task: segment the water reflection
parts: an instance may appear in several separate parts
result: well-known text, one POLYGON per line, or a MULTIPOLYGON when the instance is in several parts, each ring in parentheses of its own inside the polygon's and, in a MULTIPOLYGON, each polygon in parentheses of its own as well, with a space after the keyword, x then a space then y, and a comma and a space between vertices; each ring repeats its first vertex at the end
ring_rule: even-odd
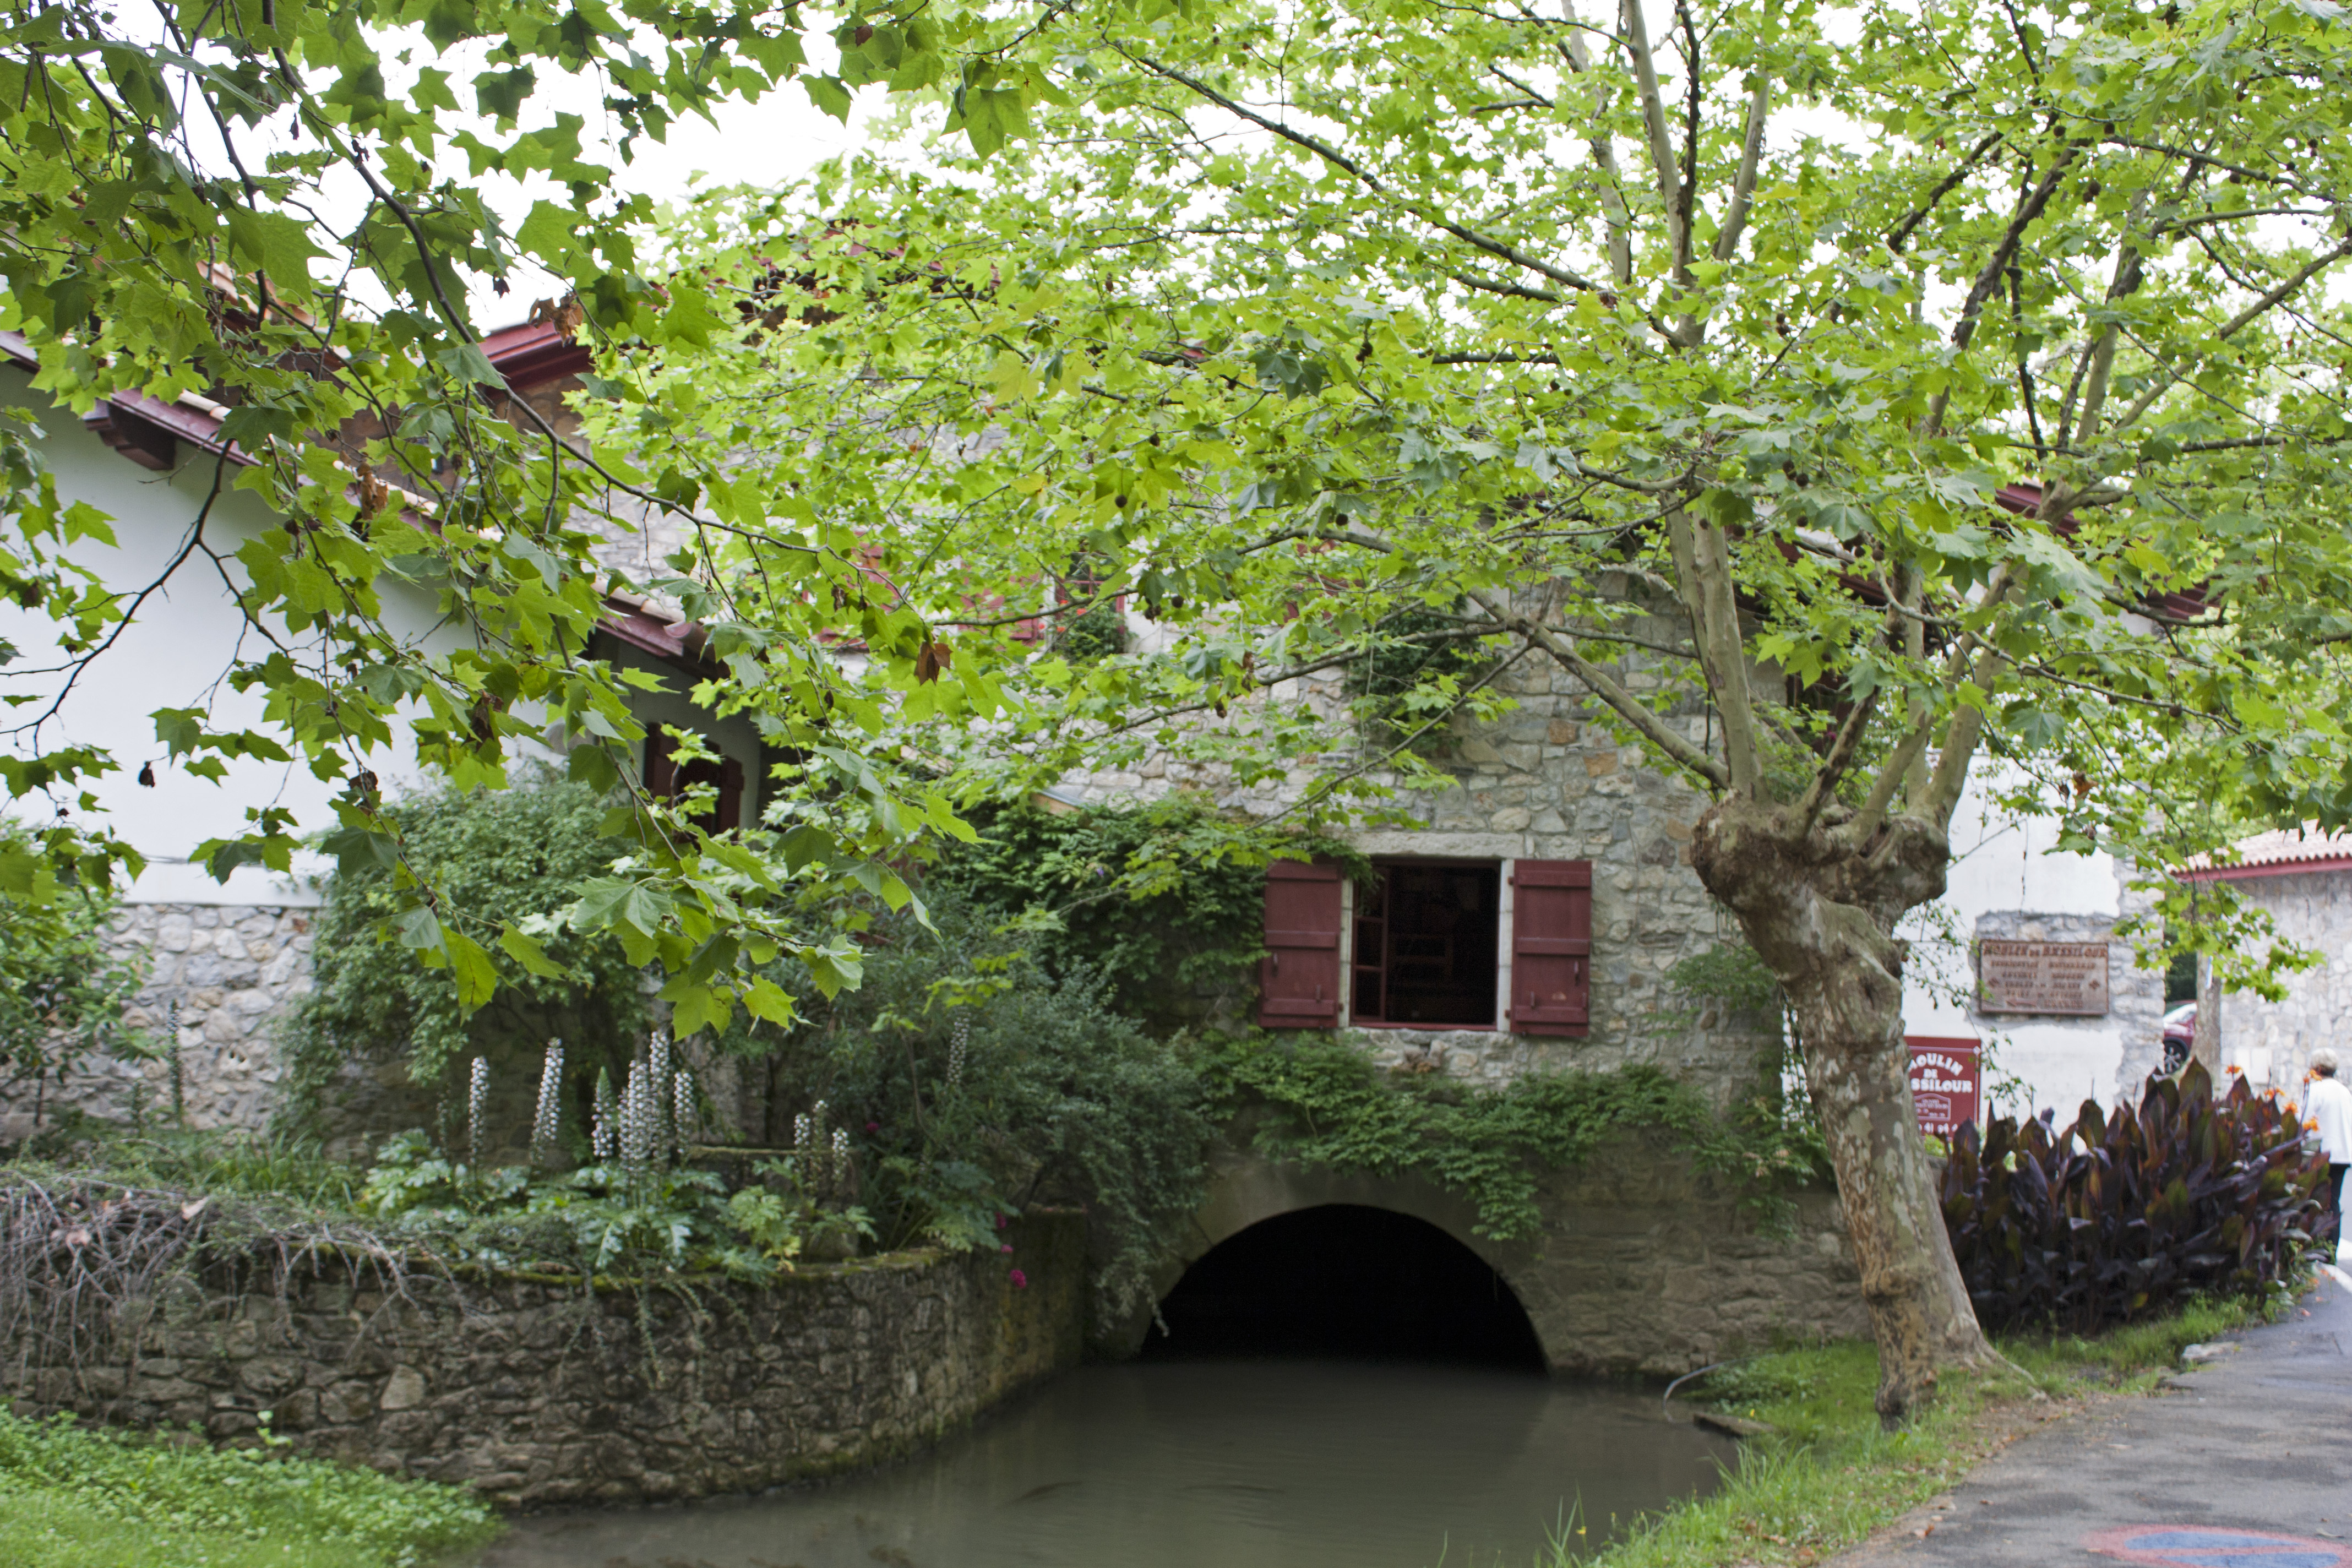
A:
POLYGON ((1266 1360, 1083 1367, 980 1427, 904 1465, 844 1481, 683 1508, 532 1517, 480 1559, 483 1568, 1517 1568, 1543 1555, 1547 1533, 1581 1506, 1589 1550, 1619 1521, 1711 1487, 1731 1447, 1704 1432, 1663 1422, 1655 1396, 1484 1368, 1266 1360))

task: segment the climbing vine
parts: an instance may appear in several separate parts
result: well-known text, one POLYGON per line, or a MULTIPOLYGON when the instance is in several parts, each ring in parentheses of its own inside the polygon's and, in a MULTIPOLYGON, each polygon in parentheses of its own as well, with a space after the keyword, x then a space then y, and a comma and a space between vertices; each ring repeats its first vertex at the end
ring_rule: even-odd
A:
POLYGON ((1160 1031, 1237 1009, 1262 950, 1265 868, 1276 856, 1328 856, 1360 867, 1360 853, 1311 834, 1281 831, 1221 814, 1200 797, 1181 794, 1148 803, 1057 815, 1023 805, 978 814, 979 840, 945 857, 928 875, 925 887, 1003 919, 1034 914, 1023 939, 1027 952, 1055 979, 1086 969, 1106 991, 1112 1008, 1160 1031))
POLYGON ((388 803, 381 815, 399 827, 408 859, 403 866, 348 860, 332 879, 312 951, 315 984, 289 1018, 280 1039, 295 1073, 295 1102, 303 1111, 351 1061, 401 1061, 417 1083, 433 1084, 477 1050, 530 1056, 552 1035, 569 1044, 576 1079, 591 1079, 599 1065, 621 1070, 648 1023, 644 974, 618 939, 607 933, 581 934, 551 918, 578 898, 581 882, 608 871, 617 850, 599 827, 614 802, 600 791, 546 773, 523 773, 513 789, 491 792, 436 788, 388 803), (490 958, 500 976, 494 1004, 468 1015, 446 980, 418 966, 410 951, 379 935, 411 888, 410 865, 468 910, 541 931, 545 964, 529 969, 503 949, 490 958))
POLYGON ((1697 1090, 1645 1064, 1613 1071, 1529 1074, 1499 1088, 1470 1087, 1439 1079, 1381 1072, 1358 1050, 1318 1036, 1288 1044, 1254 1034, 1205 1053, 1201 1066, 1213 1093, 1229 1114, 1256 1104, 1272 1113, 1257 1131, 1256 1147, 1270 1156, 1300 1163, 1390 1176, 1418 1175, 1473 1202, 1478 1212, 1475 1233, 1500 1240, 1528 1237, 1540 1229, 1538 1183, 1541 1171, 1579 1166, 1614 1134, 1647 1131, 1662 1134, 1700 1169, 1738 1184, 1740 1206, 1767 1231, 1786 1232, 1795 1213, 1786 1187, 1809 1180, 1815 1168, 1809 1151, 1783 1137, 1776 1121, 1749 1115, 1745 1106, 1719 1116, 1697 1090))

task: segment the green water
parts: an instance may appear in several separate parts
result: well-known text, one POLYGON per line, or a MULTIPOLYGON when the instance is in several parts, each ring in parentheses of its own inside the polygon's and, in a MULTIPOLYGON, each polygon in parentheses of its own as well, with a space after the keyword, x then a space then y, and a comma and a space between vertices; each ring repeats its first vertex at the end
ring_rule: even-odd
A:
POLYGON ((1545 1553, 1547 1535, 1565 1525, 1586 1551, 1636 1514, 1711 1488, 1731 1444, 1661 1416, 1656 1394, 1475 1368, 1267 1360, 1083 1367, 952 1440, 906 1463, 848 1479, 681 1507, 534 1516, 478 1560, 483 1568, 1523 1568, 1545 1553))

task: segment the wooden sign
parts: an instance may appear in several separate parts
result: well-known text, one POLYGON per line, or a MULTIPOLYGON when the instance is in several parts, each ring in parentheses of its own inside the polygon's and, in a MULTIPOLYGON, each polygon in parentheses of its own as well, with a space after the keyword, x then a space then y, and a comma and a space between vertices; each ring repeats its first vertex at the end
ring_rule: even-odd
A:
POLYGON ((1908 1076, 1920 1131, 1941 1138, 1949 1138, 1962 1123, 1972 1122, 1982 1128, 1980 1047, 1977 1039, 1905 1037, 1910 1053, 1908 1076))
POLYGON ((2109 1012, 2109 944, 2105 942, 2060 942, 1985 939, 1979 943, 1979 1009, 1981 1013, 2074 1016, 2104 1016, 2109 1012))

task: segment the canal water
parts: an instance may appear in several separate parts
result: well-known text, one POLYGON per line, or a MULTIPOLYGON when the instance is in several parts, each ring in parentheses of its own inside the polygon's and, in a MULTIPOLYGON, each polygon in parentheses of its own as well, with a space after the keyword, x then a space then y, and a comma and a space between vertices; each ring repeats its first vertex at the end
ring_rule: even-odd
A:
POLYGON ((647 1510, 527 1517, 478 1560, 481 1568, 1516 1568, 1550 1561, 1553 1537, 1589 1552, 1639 1514, 1710 1489, 1734 1457, 1730 1442, 1663 1418, 1657 1394, 1487 1366, 1309 1359, 1232 1359, 1086 1365, 909 1462, 845 1479, 740 1499, 647 1510))

